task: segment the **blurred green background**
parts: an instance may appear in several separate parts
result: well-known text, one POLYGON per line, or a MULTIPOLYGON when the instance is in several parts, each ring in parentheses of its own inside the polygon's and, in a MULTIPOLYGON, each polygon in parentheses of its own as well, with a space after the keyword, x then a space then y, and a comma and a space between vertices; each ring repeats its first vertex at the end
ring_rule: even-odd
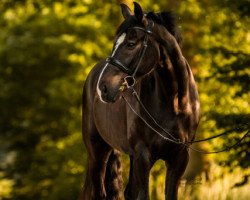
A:
MULTIPOLYGON (((86 154, 81 135, 81 100, 82 86, 88 73, 96 62, 110 54, 116 29, 123 19, 120 12, 119 3, 124 2, 132 7, 132 1, 120 1, 116 0, 106 1, 80 0, 0 0, 0 199, 27 200, 41 199, 52 200, 72 200, 77 199, 82 186, 85 172, 86 154)), ((229 136, 203 143, 197 147, 207 150, 215 150, 235 143, 249 127, 250 117, 250 26, 250 0, 187 0, 183 1, 169 0, 164 1, 148 0, 138 1, 146 11, 152 10, 156 11, 171 10, 176 12, 178 25, 183 35, 182 49, 184 55, 190 63, 197 82, 201 100, 202 116, 197 134, 197 138, 207 137, 241 126, 229 136)), ((227 199, 250 199, 249 187, 250 171, 250 140, 248 136, 238 147, 228 152, 206 156, 191 152, 192 158, 186 174, 181 182, 180 191, 180 199, 222 200, 227 199)), ((165 169, 163 163, 158 162, 153 169, 151 175, 150 190, 152 199, 163 200, 165 169)), ((123 159, 124 177, 126 183, 128 160, 124 155, 123 159)))

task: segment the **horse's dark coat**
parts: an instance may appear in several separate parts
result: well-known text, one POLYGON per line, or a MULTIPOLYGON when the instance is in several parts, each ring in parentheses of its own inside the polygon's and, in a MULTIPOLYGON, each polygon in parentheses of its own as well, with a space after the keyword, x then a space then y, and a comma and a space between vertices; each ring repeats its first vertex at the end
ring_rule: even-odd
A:
MULTIPOLYGON (((145 200, 149 199, 148 186, 150 169, 158 159, 163 159, 168 167, 165 190, 167 199, 177 199, 178 184, 188 162, 188 149, 183 145, 175 144, 165 140, 154 132, 132 112, 121 97, 122 94, 136 110, 153 126, 156 125, 141 108, 130 90, 120 91, 120 87, 126 74, 111 64, 101 61, 91 71, 84 85, 83 98, 83 136, 88 154, 88 168, 82 198, 86 200, 95 199, 121 199, 122 194, 120 165, 118 151, 126 152, 130 157, 130 167, 129 180, 125 192, 125 199, 138 199, 145 200), (97 87, 101 90, 101 97, 97 93, 97 87), (106 66, 101 77, 102 70, 106 66), (97 85, 99 77, 99 85, 97 85)), ((158 123, 176 138, 184 142, 193 140, 199 121, 199 105, 198 94, 191 70, 179 47, 180 36, 173 22, 172 16, 168 13, 149 13, 146 18, 141 16, 142 11, 139 5, 135 3, 135 15, 131 15, 128 7, 122 5, 123 14, 126 18, 117 31, 117 39, 122 33, 126 33, 126 37, 116 51, 114 56, 130 67, 134 66, 145 33, 137 30, 129 31, 134 26, 146 27, 149 19, 154 21, 153 34, 149 39, 148 47, 136 77, 135 89, 138 93, 142 102, 158 123), (134 44, 132 48, 128 46, 130 42, 134 44)), ((167 137, 166 133, 161 133, 167 137)))

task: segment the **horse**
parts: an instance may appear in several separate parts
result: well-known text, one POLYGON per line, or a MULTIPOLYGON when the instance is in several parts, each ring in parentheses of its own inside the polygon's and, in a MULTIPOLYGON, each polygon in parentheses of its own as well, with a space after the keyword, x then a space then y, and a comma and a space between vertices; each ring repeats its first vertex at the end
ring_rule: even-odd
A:
POLYGON ((89 74, 84 84, 82 101, 83 117, 82 121, 83 129, 83 139, 86 147, 88 160, 85 181, 81 198, 85 200, 116 200, 123 199, 123 186, 121 168, 120 152, 128 154, 130 159, 129 177, 124 194, 125 200, 149 200, 149 179, 150 171, 155 162, 160 159, 166 162, 167 172, 165 182, 165 197, 169 200, 175 200, 178 196, 178 187, 189 160, 189 144, 194 140, 200 117, 199 110, 200 104, 196 84, 191 69, 180 48, 181 37, 171 12, 162 12, 156 13, 152 12, 144 13, 140 5, 134 1, 134 14, 127 5, 121 3, 121 9, 124 20, 118 28, 116 33, 114 45, 111 56, 95 65, 89 74))

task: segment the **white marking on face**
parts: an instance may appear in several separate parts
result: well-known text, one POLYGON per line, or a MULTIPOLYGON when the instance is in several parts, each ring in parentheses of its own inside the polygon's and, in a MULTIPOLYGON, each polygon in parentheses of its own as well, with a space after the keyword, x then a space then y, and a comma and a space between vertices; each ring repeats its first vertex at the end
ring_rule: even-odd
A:
POLYGON ((106 103, 105 100, 104 102, 101 96, 101 90, 99 89, 99 85, 101 77, 102 77, 103 73, 104 72, 106 68, 109 63, 106 63, 106 64, 102 70, 99 76, 97 84, 97 89, 96 87, 97 93, 98 95, 100 100, 104 103, 106 103))
MULTIPOLYGON (((102 70, 99 76, 96 89, 100 100, 104 103, 107 103, 102 99, 101 95, 101 91, 99 87, 100 79, 101 79, 104 72, 109 63, 106 63, 106 64, 102 70)), ((119 47, 122 42, 123 44, 124 39, 125 41, 126 33, 123 33, 117 40, 115 46, 115 47, 111 55, 112 56, 114 56, 116 51, 119 47)))
POLYGON ((114 55, 116 51, 120 45, 122 42, 123 44, 124 39, 125 41, 126 33, 124 33, 121 35, 120 36, 117 40, 115 46, 114 51, 113 51, 111 56, 115 56, 114 55))

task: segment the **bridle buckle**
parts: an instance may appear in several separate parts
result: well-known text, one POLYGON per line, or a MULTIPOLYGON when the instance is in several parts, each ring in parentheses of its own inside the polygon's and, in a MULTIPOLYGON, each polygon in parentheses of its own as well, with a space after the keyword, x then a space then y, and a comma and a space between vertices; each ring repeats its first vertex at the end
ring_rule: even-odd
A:
POLYGON ((124 79, 124 81, 122 85, 127 86, 125 87, 130 88, 134 86, 136 81, 134 77, 135 76, 126 76, 124 79))

